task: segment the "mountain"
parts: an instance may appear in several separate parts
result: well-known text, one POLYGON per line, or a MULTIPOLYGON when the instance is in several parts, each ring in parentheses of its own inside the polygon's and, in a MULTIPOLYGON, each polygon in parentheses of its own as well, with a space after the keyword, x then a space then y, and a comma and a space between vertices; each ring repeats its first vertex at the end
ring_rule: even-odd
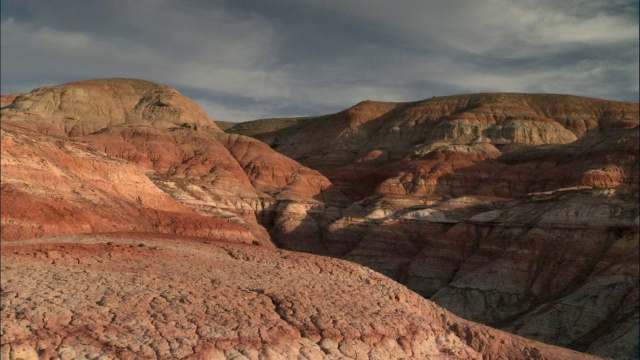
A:
POLYGON ((82 233, 120 231, 153 231, 196 236, 220 235, 216 229, 221 227, 244 233, 242 242, 271 243, 268 235, 255 219, 270 204, 281 199, 305 199, 313 203, 331 183, 321 174, 279 154, 260 142, 248 137, 224 134, 196 103, 169 87, 145 81, 128 79, 103 79, 39 88, 29 93, 15 96, 2 109, 2 198, 19 206, 2 206, 2 241, 62 233, 82 233))
POLYGON ((360 263, 385 274, 461 316, 534 339, 617 358, 638 358, 638 216, 639 149, 638 104, 560 95, 524 94, 478 94, 442 97, 409 103, 363 102, 336 114, 305 118, 257 120, 232 126, 226 132, 250 135, 269 144, 278 151, 324 173, 352 202, 347 206, 332 203, 282 206, 270 232, 278 247, 337 257, 360 263))
POLYGON ((2 151, 2 358, 99 358, 290 358, 577 359, 594 357, 536 340, 608 357, 631 358, 638 355, 638 105, 568 96, 512 94, 463 95, 402 104, 365 102, 337 114, 309 118, 273 119, 217 126, 193 101, 166 85, 131 79, 99 79, 39 88, 29 93, 2 95, 1 123, 2 151), (478 321, 505 330, 501 331, 471 321, 478 321))
POLYGON ((389 103, 366 101, 336 114, 306 118, 257 120, 232 126, 226 132, 248 135, 265 142, 281 153, 326 174, 336 186, 347 187, 346 193, 362 197, 374 194, 439 195, 454 196, 472 193, 493 196, 510 197, 575 185, 595 185, 599 182, 618 181, 621 175, 628 184, 638 184, 638 170, 636 158, 616 158, 616 151, 625 157, 637 149, 638 104, 593 99, 564 95, 528 94, 478 94, 441 97, 410 103, 389 103), (532 159, 536 164, 536 172, 531 172, 532 159), (622 168, 623 174, 616 174, 615 166, 622 168))

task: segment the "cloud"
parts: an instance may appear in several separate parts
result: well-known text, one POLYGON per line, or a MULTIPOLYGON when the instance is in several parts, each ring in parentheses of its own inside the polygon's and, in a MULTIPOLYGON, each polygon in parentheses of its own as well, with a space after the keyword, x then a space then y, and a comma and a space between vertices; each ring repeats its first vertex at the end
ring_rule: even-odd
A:
POLYGON ((355 43, 350 62, 333 68, 339 78, 366 85, 370 93, 378 93, 411 99, 417 95, 442 95, 441 90, 465 92, 488 91, 571 93, 588 96, 637 101, 638 67, 638 7, 635 1, 612 1, 607 3, 595 0, 541 1, 490 0, 484 1, 426 1, 410 0, 399 2, 376 0, 347 1, 329 0, 319 2, 303 0, 308 6, 331 12, 335 18, 344 18, 353 23, 363 22, 362 27, 375 29, 374 36, 355 43))
POLYGON ((613 99, 638 101, 638 5, 636 0, 568 0, 563 2, 514 0, 442 1, 407 0, 395 2, 380 0, 323 1, 301 0, 268 1, 250 4, 244 1, 164 0, 127 1, 61 0, 54 3, 42 0, 2 3, 2 92, 26 91, 36 86, 98 77, 135 77, 168 84, 197 99, 214 119, 243 120, 251 118, 336 112, 365 99, 388 101, 410 101, 446 94, 490 91, 566 93, 613 99))
POLYGON ((292 95, 286 80, 286 75, 276 70, 272 71, 233 67, 228 65, 224 66, 216 64, 186 62, 175 64, 173 73, 165 75, 171 83, 185 87, 192 87, 200 89, 208 89, 222 93, 242 96, 254 99, 278 99, 292 95))
POLYGON ((400 2, 391 2, 383 0, 354 0, 350 1, 330 0, 319 2, 311 0, 301 0, 309 5, 330 10, 338 14, 368 22, 395 35, 397 41, 404 42, 420 48, 422 44, 436 43, 462 52, 477 54, 497 53, 501 56, 514 57, 541 55, 562 51, 560 46, 575 43, 597 44, 624 41, 637 41, 637 11, 620 11, 613 13, 606 10, 621 3, 634 3, 627 1, 611 2, 609 8, 596 0, 568 0, 561 3, 554 1, 500 0, 470 1, 461 0, 439 1, 408 0, 400 2))
POLYGON ((52 76, 82 78, 122 76, 143 78, 179 86, 214 90, 218 92, 253 97, 275 97, 288 95, 287 85, 280 80, 277 73, 265 68, 264 64, 268 62, 273 35, 267 23, 256 17, 240 17, 218 8, 188 13, 176 8, 176 3, 154 1, 158 7, 143 8, 141 2, 132 2, 121 11, 130 19, 132 28, 138 30, 129 35, 111 36, 103 32, 90 29, 59 29, 46 25, 20 22, 12 18, 2 20, 2 52, 3 74, 12 80, 38 72, 52 76))

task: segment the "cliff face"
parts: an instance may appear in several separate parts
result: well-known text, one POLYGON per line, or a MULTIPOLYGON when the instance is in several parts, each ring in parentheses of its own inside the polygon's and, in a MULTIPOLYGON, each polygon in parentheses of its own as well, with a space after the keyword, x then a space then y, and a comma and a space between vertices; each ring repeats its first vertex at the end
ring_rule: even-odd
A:
POLYGON ((638 355, 638 105, 560 95, 490 94, 455 96, 408 103, 364 102, 337 114, 312 118, 268 119, 218 128, 194 102, 165 85, 130 79, 102 79, 65 84, 2 97, 2 126, 3 358, 66 357, 106 353, 113 357, 156 357, 341 358, 590 358, 585 355, 527 340, 463 320, 424 299, 431 299, 458 315, 537 340, 605 356, 628 359, 638 355), (341 258, 372 268, 407 286, 410 290, 363 267, 338 260, 277 250, 273 247, 341 258), (86 288, 95 289, 83 299, 72 296, 86 288), (55 282, 56 294, 41 289, 55 282), (92 323, 88 314, 105 314, 92 323))

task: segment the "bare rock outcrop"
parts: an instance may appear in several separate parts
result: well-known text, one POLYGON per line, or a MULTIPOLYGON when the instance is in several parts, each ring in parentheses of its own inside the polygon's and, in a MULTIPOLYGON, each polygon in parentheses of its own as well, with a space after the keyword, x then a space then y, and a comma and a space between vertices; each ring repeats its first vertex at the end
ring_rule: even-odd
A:
POLYGON ((638 285, 639 277, 637 189, 594 189, 583 187, 532 194, 516 199, 474 196, 445 199, 436 197, 424 198, 390 195, 367 198, 344 209, 314 205, 291 204, 279 210, 272 233, 276 246, 347 259, 379 271, 460 316, 534 339, 620 359, 634 358, 638 353, 638 343, 633 334, 638 334, 638 285))
POLYGON ((155 185, 141 168, 132 163, 105 155, 82 143, 38 134, 3 124, 1 153, 2 176, 1 233, 3 242, 57 234, 133 231, 154 232, 216 238, 250 243, 271 244, 266 232, 235 216, 229 219, 200 214, 170 196, 155 185))
POLYGON ((307 118, 258 120, 233 126, 227 132, 249 135, 266 142, 278 151, 327 175, 333 184, 355 199, 361 199, 374 193, 459 196, 472 193, 479 195, 517 196, 532 192, 585 184, 599 184, 609 181, 633 184, 638 182, 637 155, 637 139, 640 105, 636 104, 562 95, 530 94, 477 94, 441 97, 409 103, 382 103, 367 101, 336 114, 307 118), (596 171, 609 166, 618 166, 621 172, 615 179, 596 171), (593 154, 599 148, 603 156, 593 154), (622 137, 624 144, 615 143, 622 137), (543 175, 540 180, 531 175, 543 175))
POLYGON ((592 358, 583 354, 535 342, 539 340, 599 355, 624 359, 638 357, 638 304, 638 104, 557 95, 485 94, 444 97, 410 103, 363 102, 337 114, 310 118, 268 119, 220 128, 192 101, 168 86, 131 79, 103 79, 65 84, 2 97, 2 358, 74 358, 82 356, 112 358, 434 358, 537 359, 592 358), (286 249, 335 257, 365 265, 411 288, 416 294, 377 273, 344 261, 272 249, 274 245, 286 249), (429 298, 457 314, 535 340, 528 340, 463 320, 422 298, 429 298))
POLYGON ((9 227, 3 227, 3 240, 62 233, 108 231, 165 229, 170 220, 158 220, 156 225, 143 226, 132 213, 150 203, 167 201, 167 193, 174 200, 163 208, 171 208, 176 214, 189 213, 191 218, 170 227, 177 234, 204 236, 216 228, 207 222, 237 225, 250 233, 245 241, 270 244, 268 233, 259 223, 271 217, 270 211, 281 198, 313 201, 340 194, 327 190, 331 184, 323 175, 279 154, 257 140, 248 137, 223 133, 196 103, 168 86, 132 79, 100 79, 39 88, 29 93, 3 97, 2 119, 3 137, 3 198, 19 191, 43 217, 34 221, 29 213, 17 213, 12 206, 3 206, 3 219, 9 227), (65 186, 68 196, 60 194, 58 205, 47 204, 53 191, 39 197, 35 196, 36 190, 26 190, 25 181, 33 188, 54 188, 58 182, 65 182, 67 178, 75 178, 65 186), (58 176, 24 178, 34 172, 22 172, 28 168, 47 173, 46 162, 52 162, 58 176), (129 182, 130 178, 142 181, 161 196, 146 196, 129 182), (117 190, 103 194, 104 188, 85 190, 95 177, 117 190), (22 165, 21 155, 34 152, 31 161, 22 165), (130 206, 130 210, 119 212, 115 206, 120 203, 130 206), (64 212, 50 210, 52 206, 65 208, 64 212), (125 174, 108 170, 119 166, 125 174), (29 136, 39 139, 40 145, 28 140, 29 136), (95 213, 87 212, 94 207, 100 209, 95 213), (9 140, 17 136, 25 141, 9 140), (99 170, 83 171, 82 167, 99 170), (5 163, 14 165, 5 169, 5 163), (51 222, 51 226, 38 223, 51 222))
POLYGON ((246 134, 269 143, 274 149, 324 173, 353 202, 349 205, 297 203, 279 207, 270 232, 279 247, 338 257, 369 266, 401 282, 426 297, 464 317, 536 339, 621 359, 640 357, 640 350, 635 336, 638 332, 638 240, 639 126, 639 104, 560 95, 526 94, 478 94, 442 97, 410 103, 364 102, 337 114, 309 118, 256 120, 229 128, 226 132, 246 134))
POLYGON ((144 359, 168 358, 185 359, 297 359, 593 359, 597 357, 529 340, 460 319, 389 279, 361 266, 338 260, 247 245, 144 234, 76 235, 69 235, 10 243, 2 246, 2 337, 0 351, 5 359, 55 359, 59 358, 144 359))
POLYGON ((234 133, 246 134, 259 139, 265 138, 267 143, 292 158, 315 163, 320 167, 347 165, 357 158, 375 149, 386 149, 392 158, 401 158, 425 144, 430 145, 438 140, 455 144, 490 143, 495 145, 518 144, 540 145, 569 143, 587 136, 614 129, 626 129, 638 126, 638 104, 611 101, 563 95, 529 94, 473 94, 441 97, 409 103, 384 103, 369 101, 363 102, 336 114, 309 118, 256 120, 231 127, 227 131, 234 133), (334 161, 337 155, 346 151, 353 153, 338 162, 334 161), (310 143, 303 141, 314 133, 316 141, 310 143))
POLYGON ((182 125, 206 128, 220 131, 203 110, 192 100, 182 95, 176 90, 168 86, 147 81, 134 79, 101 79, 82 81, 38 88, 28 93, 15 96, 9 104, 5 105, 3 100, 3 121, 10 121, 23 127, 46 134, 76 136, 87 135, 115 125, 149 124, 163 128, 182 125))

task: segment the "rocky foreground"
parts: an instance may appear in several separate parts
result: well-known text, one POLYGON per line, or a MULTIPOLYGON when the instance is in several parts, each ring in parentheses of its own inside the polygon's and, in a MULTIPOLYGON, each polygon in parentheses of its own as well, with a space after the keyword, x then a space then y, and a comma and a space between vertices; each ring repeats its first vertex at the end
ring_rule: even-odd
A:
POLYGON ((590 359, 587 355, 529 340, 460 319, 389 279, 361 266, 339 260, 248 245, 173 236, 115 233, 102 235, 68 235, 9 243, 2 246, 2 359, 167 359, 454 359, 590 359))
POLYGON ((577 359, 591 356, 516 336, 458 318, 429 300, 463 317, 533 339, 605 357, 631 359, 640 357, 638 306, 638 104, 555 95, 485 94, 438 98, 407 104, 365 102, 337 114, 314 118, 270 119, 233 125, 221 123, 225 133, 192 101, 168 86, 133 79, 103 79, 65 84, 2 97, 2 358, 359 358, 382 359, 398 358, 577 359), (351 261, 325 258, 303 253, 326 255, 351 261), (353 262, 387 275, 391 280, 353 262))

